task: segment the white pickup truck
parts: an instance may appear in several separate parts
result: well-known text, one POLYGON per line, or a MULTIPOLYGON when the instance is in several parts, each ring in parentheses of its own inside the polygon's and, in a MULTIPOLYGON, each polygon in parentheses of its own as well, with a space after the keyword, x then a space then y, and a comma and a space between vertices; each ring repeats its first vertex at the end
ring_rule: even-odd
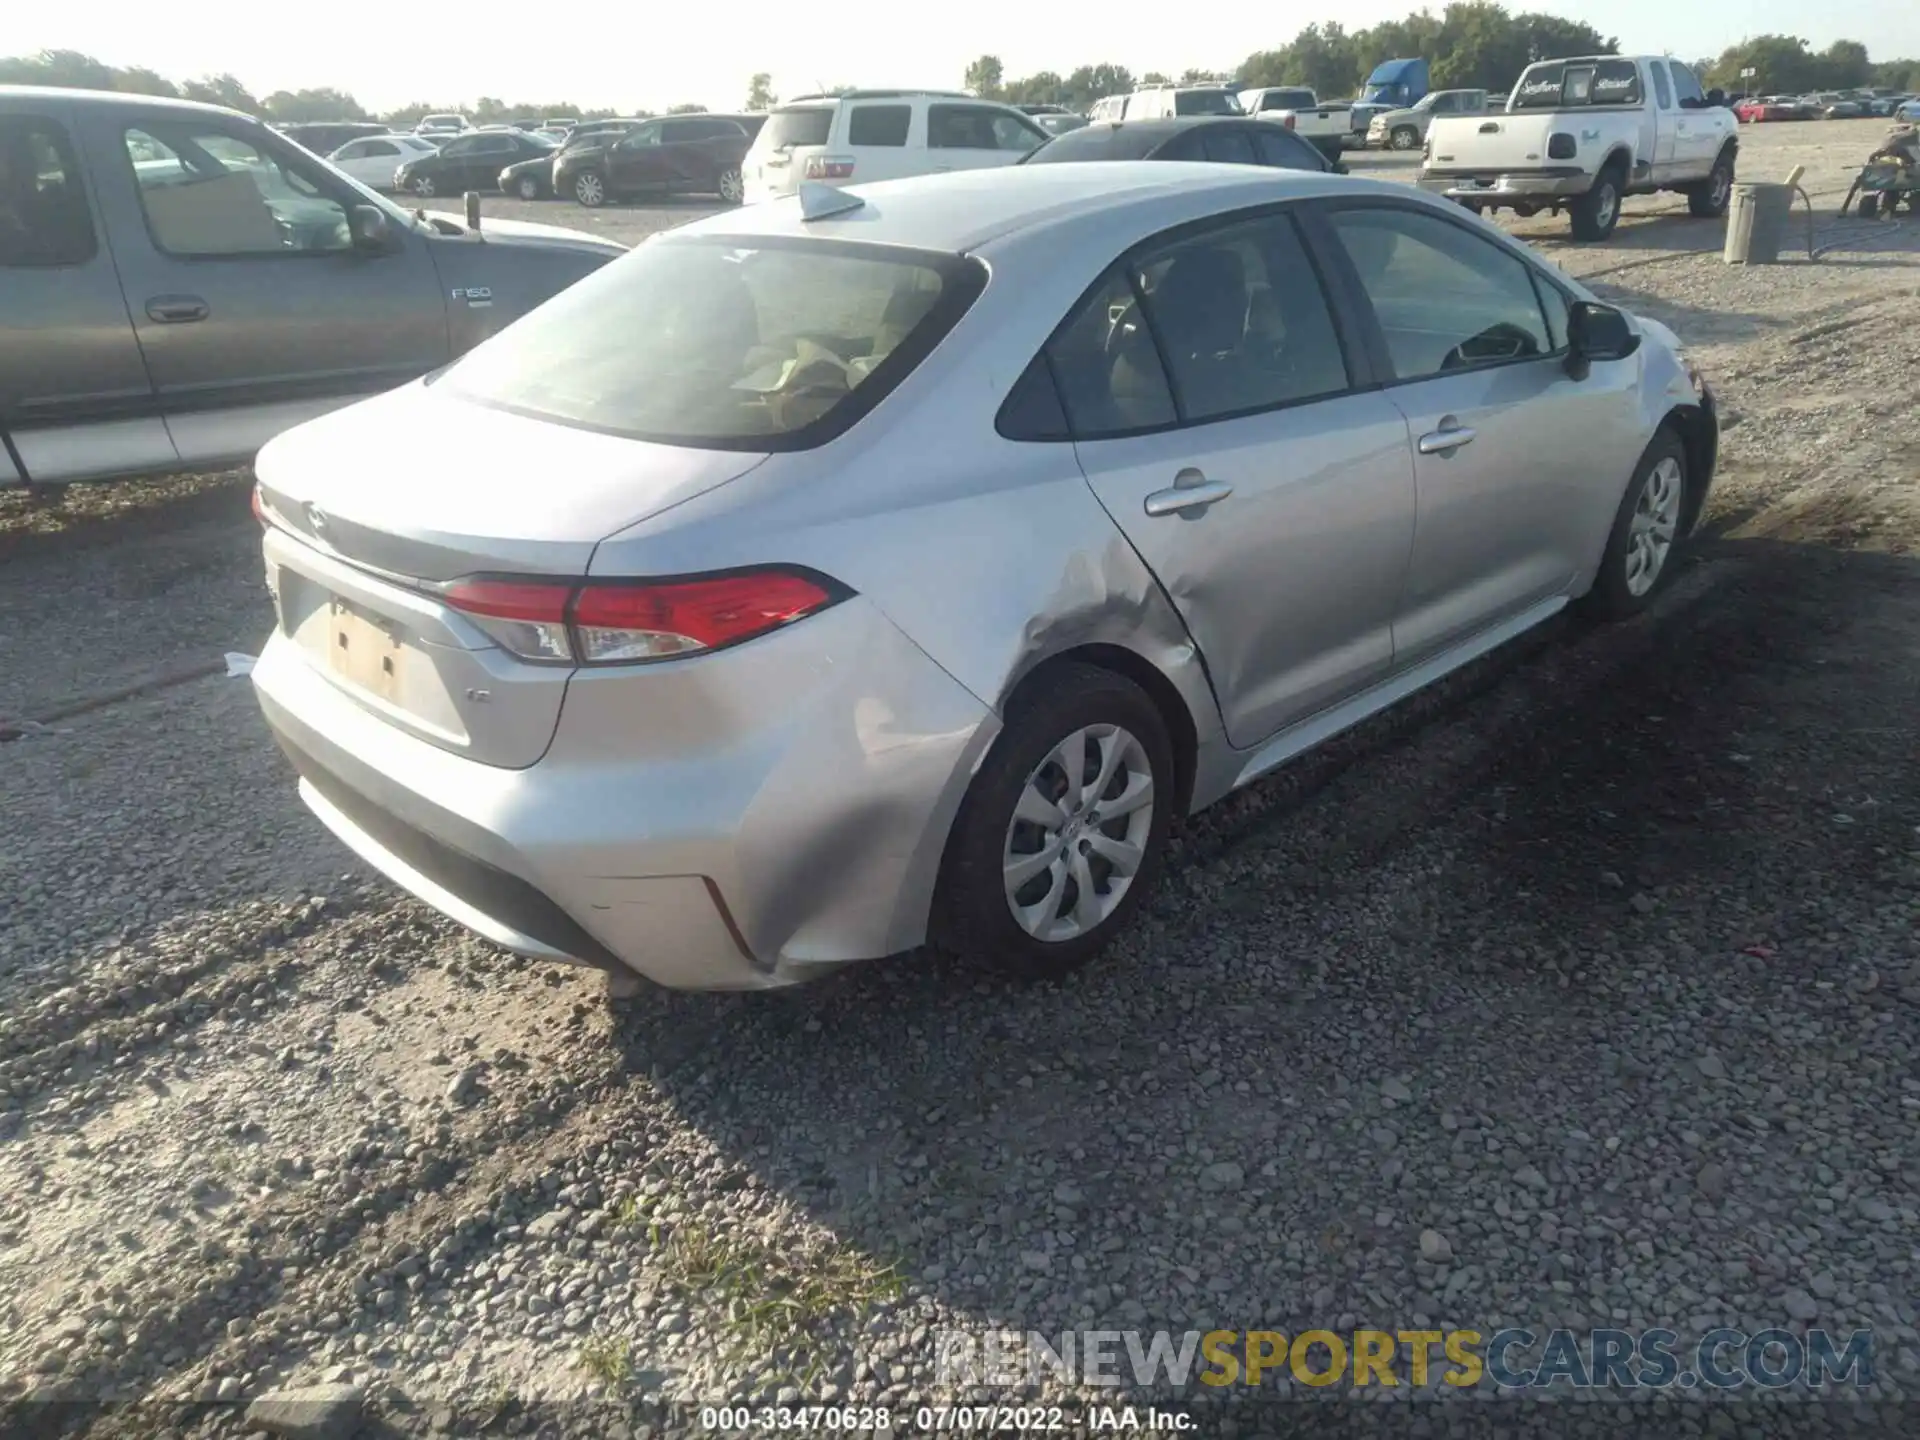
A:
POLYGON ((1341 153, 1356 141, 1350 102, 1321 103, 1313 90, 1302 87, 1257 87, 1240 91, 1238 97, 1241 108, 1249 115, 1280 123, 1315 146, 1331 161, 1338 161, 1341 153))
POLYGON ((1602 241, 1616 228, 1624 196, 1664 191, 1684 193, 1692 216, 1715 219, 1726 211, 1734 178, 1738 122, 1718 91, 1707 93, 1687 65, 1664 57, 1599 56, 1543 61, 1524 70, 1505 109, 1481 117, 1436 118, 1427 133, 1419 185, 1478 211, 1510 209, 1524 216, 1547 210, 1569 213, 1575 239, 1602 241))

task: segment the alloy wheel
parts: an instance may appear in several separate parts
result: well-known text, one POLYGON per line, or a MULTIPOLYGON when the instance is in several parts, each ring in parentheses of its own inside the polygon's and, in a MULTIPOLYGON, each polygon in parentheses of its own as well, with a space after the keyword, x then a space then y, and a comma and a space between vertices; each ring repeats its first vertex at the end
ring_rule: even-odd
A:
POLYGON ((739 204, 743 197, 744 189, 741 171, 737 168, 728 168, 722 172, 718 178, 718 193, 723 200, 732 204, 739 204))
POLYGON ((433 197, 436 193, 436 187, 432 178, 423 176, 415 180, 412 187, 416 195, 423 197, 433 197))
POLYGON ((1594 218, 1597 228, 1604 232, 1616 222, 1620 202, 1618 189, 1610 179, 1600 181, 1594 212, 1594 218))
POLYGON ((1648 473, 1632 515, 1625 558, 1625 583, 1630 594, 1637 598, 1646 595, 1657 582, 1671 552, 1677 530, 1684 480, 1680 462, 1670 455, 1661 459, 1648 473))
POLYGON ((520 198, 529 201, 536 200, 539 195, 539 185, 537 180, 530 176, 524 176, 519 179, 517 186, 520 198))
POLYGON ((1130 731, 1116 724, 1095 724, 1077 729, 1055 745, 1026 779, 1007 828, 1002 859, 1006 900, 1017 924, 1041 942, 1068 941, 1097 929, 1120 906, 1145 857, 1156 803, 1153 769, 1146 747, 1130 731))
POLYGON ((1391 148, 1398 150, 1409 150, 1415 147, 1420 139, 1416 131, 1408 127, 1400 127, 1393 131, 1391 137, 1391 148))
POLYGON ((582 205, 591 207, 601 205, 605 198, 605 186, 596 172, 585 172, 576 179, 574 188, 576 197, 582 205))

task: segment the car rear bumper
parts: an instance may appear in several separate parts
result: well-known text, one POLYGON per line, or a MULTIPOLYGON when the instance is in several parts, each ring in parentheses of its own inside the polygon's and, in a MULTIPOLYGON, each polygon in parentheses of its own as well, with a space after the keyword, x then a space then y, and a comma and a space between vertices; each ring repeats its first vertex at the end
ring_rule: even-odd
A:
POLYGON ((723 652, 633 670, 576 672, 549 752, 525 770, 488 766, 403 732, 347 695, 287 637, 273 636, 252 675, 270 729, 299 772, 301 797, 341 840, 388 878, 466 926, 519 953, 635 972, 670 988, 732 990, 790 985, 840 963, 909 950, 923 941, 944 841, 974 768, 999 726, 990 712, 859 596, 789 629, 723 652))
POLYGON ((1592 187, 1593 178, 1577 167, 1544 167, 1535 169, 1491 173, 1452 169, 1423 171, 1418 180, 1419 188, 1452 199, 1497 204, 1507 201, 1538 201, 1583 195, 1592 187))

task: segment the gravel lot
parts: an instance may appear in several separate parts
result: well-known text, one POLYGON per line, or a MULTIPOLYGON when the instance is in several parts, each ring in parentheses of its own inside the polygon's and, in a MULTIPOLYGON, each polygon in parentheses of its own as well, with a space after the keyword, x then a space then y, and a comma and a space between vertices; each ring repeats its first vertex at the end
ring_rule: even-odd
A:
MULTIPOLYGON (((1744 270, 1720 264, 1721 231, 1667 197, 1637 201, 1611 243, 1575 247, 1555 220, 1516 226, 1557 264, 1680 332, 1736 412, 1703 543, 1657 613, 1613 630, 1554 625, 1186 827, 1154 916, 1105 962, 1057 990, 989 984, 917 955, 772 997, 649 996, 610 1010, 592 976, 509 958, 375 881, 304 812, 244 684, 220 674, 107 698, 257 648, 270 622, 242 475, 90 490, 48 509, 0 497, 0 810, 0 1398, 244 1400, 287 1384, 348 1384, 387 1433, 610 1433, 643 1397, 907 1401, 928 1394, 937 1328, 1574 1327, 1874 1329, 1877 1395, 1916 1396, 1920 1210, 1920 775, 1913 762, 1920 704, 1920 227, 1834 218, 1851 172, 1884 125, 1843 122, 1748 129, 1742 173, 1770 179, 1804 163, 1822 259, 1744 270)), ((697 207, 584 209, 489 200, 487 210, 636 236, 703 212, 697 207)), ((153 1410, 60 1410, 72 1431, 155 1434, 153 1410)), ((1271 1412, 1216 1414, 1202 1433, 1276 1433, 1271 1412)), ((179 1412, 206 1434, 238 1433, 238 1404, 179 1412)), ((1735 1433, 1694 1404, 1660 1433, 1735 1433)), ((1619 1433, 1582 1405, 1550 1433, 1619 1433)), ((1783 1411, 1740 1406, 1740 1433, 1771 1433, 1783 1411)), ((1355 168, 1409 174, 1408 162, 1374 155, 1355 168)))

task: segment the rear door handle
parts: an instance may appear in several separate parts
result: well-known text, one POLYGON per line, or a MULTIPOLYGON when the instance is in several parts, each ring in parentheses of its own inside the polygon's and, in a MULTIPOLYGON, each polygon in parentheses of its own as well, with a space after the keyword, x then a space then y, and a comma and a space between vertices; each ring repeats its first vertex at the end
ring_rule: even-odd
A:
POLYGON ((1187 470, 1180 473, 1173 487, 1150 493, 1144 501, 1145 513, 1152 518, 1174 515, 1200 515, 1213 505, 1231 496, 1234 488, 1223 482, 1205 480, 1197 470, 1187 470))
POLYGON ((145 310, 149 318, 157 323, 166 324, 189 323, 203 320, 208 317, 210 310, 208 303, 199 297, 187 295, 169 295, 151 298, 146 303, 145 310))
POLYGON ((1438 429, 1420 437, 1417 442, 1417 450, 1424 455, 1449 455, 1460 447, 1470 443, 1477 437, 1474 430, 1454 424, 1449 417, 1438 429))

